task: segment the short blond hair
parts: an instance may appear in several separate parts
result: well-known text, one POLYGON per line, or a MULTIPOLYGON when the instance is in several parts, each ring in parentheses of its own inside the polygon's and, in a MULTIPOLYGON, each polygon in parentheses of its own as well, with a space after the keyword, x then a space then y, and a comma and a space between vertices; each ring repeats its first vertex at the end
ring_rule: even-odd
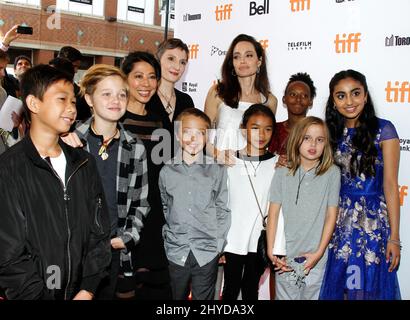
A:
POLYGON ((126 75, 117 67, 105 64, 97 64, 90 67, 85 73, 82 78, 80 82, 80 88, 82 97, 86 94, 91 95, 95 92, 97 84, 103 80, 107 77, 112 76, 118 76, 124 81, 127 93, 127 97, 129 93, 129 89, 126 75))
POLYGON ((287 153, 288 167, 292 175, 294 175, 301 164, 300 155, 299 149, 303 142, 304 137, 308 129, 312 125, 319 125, 323 127, 325 134, 325 144, 322 156, 320 158, 318 167, 316 169, 316 174, 321 175, 325 173, 334 163, 333 158, 332 148, 329 139, 330 134, 326 124, 323 120, 317 117, 312 116, 308 116, 297 123, 290 133, 287 143, 287 153))

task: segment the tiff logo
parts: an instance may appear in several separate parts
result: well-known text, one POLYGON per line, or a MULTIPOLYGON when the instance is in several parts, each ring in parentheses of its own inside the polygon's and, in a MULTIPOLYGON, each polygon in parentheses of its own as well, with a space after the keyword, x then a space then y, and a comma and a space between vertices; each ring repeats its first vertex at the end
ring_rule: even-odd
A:
POLYGON ((403 103, 407 102, 410 103, 410 83, 407 81, 405 81, 400 84, 400 82, 399 81, 395 81, 393 87, 391 81, 387 81, 387 87, 385 88, 386 94, 386 101, 390 103, 403 103))
POLYGON ((259 42, 264 50, 266 50, 269 46, 269 40, 265 39, 266 40, 259 40, 259 42))
POLYGON ((264 0, 263 4, 258 6, 257 7, 257 3, 255 1, 251 1, 250 4, 249 14, 250 16, 259 15, 269 14, 269 0, 264 0))
POLYGON ((198 58, 199 46, 198 44, 193 44, 188 46, 189 50, 189 59, 196 59, 198 58))
POLYGON ((215 11, 216 17, 216 21, 229 20, 231 19, 232 5, 233 4, 227 4, 223 5, 217 6, 215 11))
POLYGON ((362 40, 360 39, 361 33, 350 33, 346 39, 346 34, 343 34, 341 39, 339 34, 336 35, 336 38, 334 42, 335 43, 335 47, 336 53, 351 53, 352 51, 352 43, 353 45, 353 52, 357 52, 358 50, 358 43, 362 40))
POLYGON ((399 186, 399 194, 400 202, 400 206, 403 206, 405 197, 408 195, 407 190, 408 190, 408 186, 399 186))
POLYGON ((290 0, 291 7, 291 11, 294 12, 308 10, 310 10, 310 0, 290 0), (306 9, 305 7, 306 4, 306 9))

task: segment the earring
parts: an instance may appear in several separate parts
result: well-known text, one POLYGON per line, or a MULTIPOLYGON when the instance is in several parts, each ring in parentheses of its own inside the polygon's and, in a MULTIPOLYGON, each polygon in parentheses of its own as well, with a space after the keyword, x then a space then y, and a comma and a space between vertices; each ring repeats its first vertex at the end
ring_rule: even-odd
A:
POLYGON ((259 74, 260 72, 260 66, 258 66, 256 73, 259 74))
POLYGON ((238 75, 236 74, 234 69, 232 69, 232 73, 231 71, 232 76, 236 77, 238 75))

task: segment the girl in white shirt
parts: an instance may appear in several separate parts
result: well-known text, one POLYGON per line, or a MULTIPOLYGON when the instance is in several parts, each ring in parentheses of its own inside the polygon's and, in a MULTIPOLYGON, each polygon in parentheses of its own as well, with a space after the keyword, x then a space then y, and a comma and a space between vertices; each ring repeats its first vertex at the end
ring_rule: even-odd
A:
POLYGON ((229 206, 231 210, 231 225, 227 238, 227 244, 225 249, 223 300, 236 300, 241 290, 243 300, 257 300, 259 280, 264 271, 264 266, 260 264, 256 254, 257 244, 262 228, 262 215, 265 215, 268 203, 268 195, 270 183, 274 173, 277 157, 271 154, 267 150, 276 124, 275 117, 271 109, 261 104, 254 104, 245 111, 242 121, 241 127, 246 133, 247 146, 237 152, 235 159, 236 165, 228 168, 229 190, 229 206))

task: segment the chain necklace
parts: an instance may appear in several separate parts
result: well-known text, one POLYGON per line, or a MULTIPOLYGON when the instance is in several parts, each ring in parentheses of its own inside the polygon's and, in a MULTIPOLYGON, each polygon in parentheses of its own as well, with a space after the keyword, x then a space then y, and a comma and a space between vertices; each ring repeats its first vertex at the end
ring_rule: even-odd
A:
POLYGON ((259 161, 259 163, 255 166, 253 163, 253 161, 249 161, 254 170, 254 177, 256 177, 257 171, 262 162, 263 161, 259 161))
POLYGON ((163 97, 166 102, 166 104, 165 109, 168 114, 169 115, 173 113, 174 111, 174 109, 171 104, 171 101, 175 95, 174 90, 172 90, 172 93, 169 99, 166 98, 166 97, 158 87, 158 91, 162 97, 163 97))
POLYGON ((295 203, 297 206, 300 191, 301 183, 302 183, 304 178, 306 174, 317 167, 318 166, 315 166, 304 172, 304 173, 301 178, 301 173, 302 167, 300 166, 298 170, 299 181, 297 191, 295 203))
MULTIPOLYGON (((107 152, 107 148, 109 144, 112 140, 117 134, 118 132, 118 128, 116 128, 114 135, 109 138, 105 140, 103 138, 103 142, 98 152, 98 154, 102 159, 104 162, 109 156, 109 154, 107 152)), ((93 122, 91 126, 95 134, 99 135, 95 129, 94 124, 93 122)))

